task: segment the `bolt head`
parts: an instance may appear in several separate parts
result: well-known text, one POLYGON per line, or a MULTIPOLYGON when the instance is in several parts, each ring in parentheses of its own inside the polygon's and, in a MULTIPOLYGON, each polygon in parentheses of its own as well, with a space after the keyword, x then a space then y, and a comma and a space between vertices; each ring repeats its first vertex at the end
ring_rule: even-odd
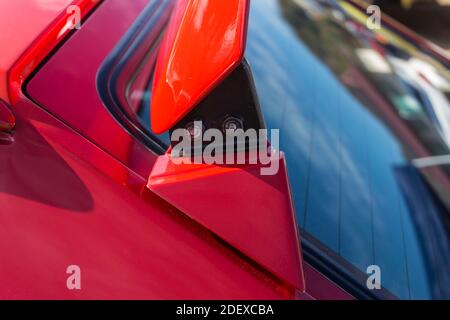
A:
POLYGON ((225 119, 223 123, 223 129, 226 133, 226 130, 231 130, 235 131, 239 129, 244 129, 244 125, 242 120, 241 119, 236 117, 230 116, 225 119))

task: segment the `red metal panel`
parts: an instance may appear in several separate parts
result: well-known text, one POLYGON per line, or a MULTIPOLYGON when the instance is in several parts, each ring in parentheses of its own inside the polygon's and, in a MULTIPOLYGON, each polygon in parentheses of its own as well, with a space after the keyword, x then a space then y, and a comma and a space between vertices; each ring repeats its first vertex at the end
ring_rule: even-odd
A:
POLYGON ((236 299, 277 299, 293 297, 291 293, 219 241, 208 231, 193 223, 170 205, 150 192, 140 195, 133 191, 145 187, 146 180, 132 172, 128 168, 32 103, 24 101, 16 105, 18 124, 14 143, 8 146, 0 145, 0 259, 0 299, 236 299), (81 290, 69 290, 66 285, 66 268, 73 263, 81 268, 81 290))
POLYGON ((140 154, 136 158, 144 165, 134 169, 140 174, 147 177, 156 158, 142 143, 133 139, 111 115, 101 100, 96 85, 97 73, 104 61, 148 3, 148 0, 135 0, 131 3, 127 0, 108 0, 96 9, 80 30, 75 33, 52 57, 40 70, 28 84, 27 89, 28 94, 48 111, 59 118, 109 153, 124 163, 129 162, 127 150, 132 146, 140 154))
POLYGON ((235 167, 198 164, 175 164, 169 153, 158 158, 149 180, 148 187, 157 194, 182 211, 193 219, 212 231, 258 263, 295 288, 304 291, 304 283, 297 229, 290 193, 284 159, 283 155, 272 161, 279 161, 279 170, 277 174, 269 176, 264 176, 260 174, 261 165, 252 165, 235 167))
POLYGON ((225 1, 209 0, 180 0, 173 16, 163 41, 156 69, 153 87, 151 124, 154 133, 163 133, 169 129, 186 115, 190 111, 228 75, 242 60, 245 46, 248 8, 248 0, 229 0, 225 1))
POLYGON ((1 50, 0 59, 0 98, 8 102, 7 75, 9 70, 27 48, 49 24, 66 6, 70 4, 71 0, 54 0, 51 4, 44 0, 11 0, 9 1, 0 1, 0 46, 1 50))

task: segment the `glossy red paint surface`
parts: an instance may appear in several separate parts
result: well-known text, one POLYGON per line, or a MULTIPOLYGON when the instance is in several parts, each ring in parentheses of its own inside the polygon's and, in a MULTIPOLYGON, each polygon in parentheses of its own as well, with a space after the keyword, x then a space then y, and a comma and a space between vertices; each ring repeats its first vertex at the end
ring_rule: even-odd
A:
POLYGON ((15 117, 12 112, 10 108, 2 101, 0 99, 0 132, 3 131, 9 131, 13 129, 15 125, 15 117))
POLYGON ((5 298, 259 298, 290 298, 294 294, 270 274, 249 263, 239 253, 224 246, 206 229, 183 217, 182 213, 149 191, 143 192, 155 155, 138 143, 117 124, 94 94, 96 72, 105 57, 142 8, 145 0, 130 6, 128 1, 109 0, 93 14, 80 31, 73 36, 39 72, 29 86, 43 89, 40 101, 64 122, 59 121, 22 97, 20 102, 14 106, 21 114, 14 144, 0 151, 3 158, 0 180, 2 185, 1 200, 10 204, 1 213, 3 243, 15 242, 9 251, 5 246, 1 250, 3 264, 2 281, 9 290, 2 292, 5 298), (87 279, 86 289, 79 292, 68 291, 65 285, 67 264, 80 264, 87 279), (77 57, 85 64, 83 72, 73 73, 73 66, 64 62, 77 57), (37 84, 48 77, 57 86, 61 77, 68 81, 58 88, 37 84), (113 28, 103 23, 117 16, 123 18, 113 28), (97 38, 100 27, 109 29, 109 37, 97 38), (86 42, 98 44, 88 53, 82 51, 86 42), (31 282, 46 282, 44 287, 34 289, 31 282), (129 10, 124 15, 124 5, 129 10))
MULTIPOLYGON (((303 263, 303 267, 305 276, 305 282, 308 284, 306 290, 307 294, 315 299, 320 300, 354 300, 354 297, 353 297, 311 266, 307 263, 303 263)), ((296 299, 302 300, 304 297, 300 295, 297 295, 296 299)))
POLYGON ((229 0, 225 1, 207 0, 179 0, 161 47, 156 69, 153 87, 151 123, 153 131, 157 133, 163 133, 172 127, 188 113, 209 93, 239 64, 242 59, 245 47, 247 20, 248 0, 229 0))
POLYGON ((31 72, 70 31, 72 26, 70 17, 72 13, 65 10, 70 5, 77 5, 80 9, 81 19, 102 0, 57 0, 50 2, 42 0, 17 0, 15 1, 3 1, 0 5, 0 28, 2 32, 0 36, 0 45, 2 49, 2 54, 0 58, 0 97, 6 101, 17 101, 22 83, 31 72))
POLYGON ((216 234, 249 257, 272 272, 291 286, 304 291, 304 283, 299 242, 295 219, 283 155, 273 160, 279 162, 279 170, 277 174, 264 176, 260 172, 262 165, 252 165, 235 167, 200 164, 174 164, 169 152, 158 159, 150 176, 148 185, 149 189, 216 234))
POLYGON ((133 148, 135 156, 133 162, 136 171, 143 176, 147 177, 156 158, 142 143, 133 139, 111 115, 101 100, 96 85, 97 74, 102 64, 147 4, 149 0, 135 0, 131 3, 126 0, 106 1, 95 10, 80 30, 73 35, 52 57, 28 83, 27 90, 29 95, 49 112, 73 128, 92 142, 123 163, 129 163, 128 149, 133 148), (86 50, 86 47, 92 47, 95 43, 95 50, 86 50))
POLYGON ((11 67, 18 59, 27 48, 36 38, 67 5, 69 5, 71 0, 55 0, 51 4, 44 0, 16 0, 12 1, 0 1, 0 46, 1 50, 0 59, 0 98, 8 102, 8 90, 7 75, 11 67))
POLYGON ((185 219, 181 213, 153 194, 137 192, 145 186, 146 180, 29 101, 24 100, 15 106, 18 111, 18 120, 14 143, 8 146, 0 145, 0 254, 0 299, 153 299, 157 298, 202 299, 212 298, 221 299, 272 299, 289 298, 292 294, 223 245, 206 230, 185 219), (66 286, 66 268, 73 263, 81 267, 82 290, 68 290, 66 286))

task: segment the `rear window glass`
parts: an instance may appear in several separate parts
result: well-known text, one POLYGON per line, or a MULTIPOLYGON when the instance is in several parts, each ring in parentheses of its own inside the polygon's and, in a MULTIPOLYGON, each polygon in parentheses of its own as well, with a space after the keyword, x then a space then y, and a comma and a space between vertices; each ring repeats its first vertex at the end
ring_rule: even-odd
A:
POLYGON ((400 41, 395 34, 382 39, 357 22, 361 16, 353 9, 334 1, 280 0, 259 0, 252 2, 248 45, 246 55, 251 65, 264 116, 269 129, 280 128, 281 148, 286 154, 298 223, 304 245, 327 257, 338 270, 351 275, 366 291, 367 267, 375 265, 380 267, 382 290, 374 294, 409 299, 450 298, 450 261, 449 226, 444 217, 449 215, 447 209, 427 182, 421 168, 416 167, 411 158, 423 149, 431 156, 449 154, 446 115, 439 112, 443 108, 450 108, 448 101, 448 70, 440 64, 400 41), (408 71, 424 62, 432 74, 440 77, 442 85, 429 85, 408 71))

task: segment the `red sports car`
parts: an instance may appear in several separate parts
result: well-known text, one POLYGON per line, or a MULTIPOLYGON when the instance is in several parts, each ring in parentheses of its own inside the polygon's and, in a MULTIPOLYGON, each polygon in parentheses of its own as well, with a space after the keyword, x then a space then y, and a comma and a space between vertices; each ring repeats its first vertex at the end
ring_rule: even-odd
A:
POLYGON ((374 17, 355 1, 323 0, 0 0, 0 299, 450 299, 450 61, 447 53, 386 16, 374 17), (381 19, 377 28, 368 27, 375 18, 381 19))

